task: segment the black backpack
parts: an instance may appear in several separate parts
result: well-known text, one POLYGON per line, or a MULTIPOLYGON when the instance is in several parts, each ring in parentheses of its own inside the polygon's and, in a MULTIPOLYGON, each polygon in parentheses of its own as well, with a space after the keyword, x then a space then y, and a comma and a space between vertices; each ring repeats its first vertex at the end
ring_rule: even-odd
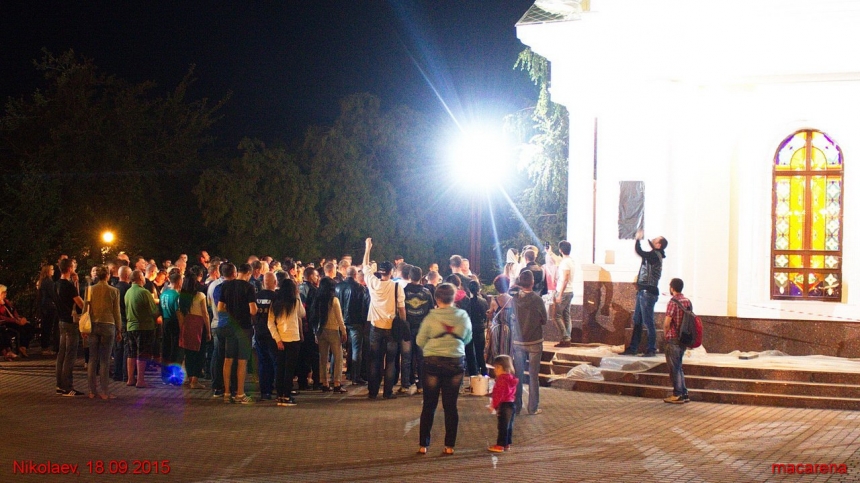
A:
POLYGON ((692 311, 692 303, 689 310, 684 307, 681 303, 674 299, 670 300, 673 302, 681 309, 683 315, 679 330, 679 343, 685 347, 692 349, 699 347, 702 343, 702 323, 700 318, 692 311))

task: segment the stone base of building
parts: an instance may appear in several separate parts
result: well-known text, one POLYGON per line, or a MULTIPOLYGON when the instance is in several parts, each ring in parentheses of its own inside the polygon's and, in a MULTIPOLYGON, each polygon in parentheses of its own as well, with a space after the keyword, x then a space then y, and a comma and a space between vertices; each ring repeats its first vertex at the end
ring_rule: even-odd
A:
MULTIPOLYGON (((825 355, 848 358, 860 358, 860 323, 844 321, 818 321, 755 319, 713 316, 701 316, 704 329, 704 345, 708 352, 727 353, 737 350, 744 351, 778 350, 791 355, 825 355)), ((573 306, 571 313, 573 321, 572 341, 583 343, 600 343, 612 345, 626 345, 629 341, 629 329, 632 325, 632 317, 635 307, 635 285, 631 283, 605 282, 584 282, 583 305, 573 306)), ((560 332, 551 320, 545 328, 545 339, 549 341, 560 341, 560 332)), ((662 325, 664 313, 655 313, 658 330, 662 325)))

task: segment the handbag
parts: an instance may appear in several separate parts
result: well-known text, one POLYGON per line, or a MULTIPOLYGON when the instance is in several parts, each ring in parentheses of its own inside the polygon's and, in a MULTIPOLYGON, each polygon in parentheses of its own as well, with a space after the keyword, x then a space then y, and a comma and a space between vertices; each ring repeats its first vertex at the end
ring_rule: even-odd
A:
POLYGON ((183 315, 183 323, 180 328, 179 346, 184 349, 192 351, 199 351, 202 344, 202 334, 205 327, 206 319, 201 315, 189 313, 183 315))
POLYGON ((85 311, 81 315, 78 321, 79 329, 81 334, 88 334, 92 333, 92 323, 90 315, 90 309, 91 291, 92 287, 87 287, 87 296, 85 306, 85 311))

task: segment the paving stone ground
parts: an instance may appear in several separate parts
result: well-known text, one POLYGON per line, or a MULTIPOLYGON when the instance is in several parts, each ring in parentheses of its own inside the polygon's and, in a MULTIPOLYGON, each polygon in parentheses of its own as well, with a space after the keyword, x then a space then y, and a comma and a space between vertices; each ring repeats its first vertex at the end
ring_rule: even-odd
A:
MULTIPOLYGON (((670 405, 651 399, 540 389, 542 415, 517 417, 512 452, 495 455, 485 451, 495 440, 495 418, 485 411, 486 397, 460 397, 460 424, 455 456, 441 456, 444 422, 441 407, 438 411, 429 455, 416 456, 421 396, 370 401, 356 388, 347 395, 308 393, 298 396, 298 407, 284 408, 266 401, 249 406, 225 404, 208 391, 162 386, 153 373, 147 375, 151 389, 138 389, 111 382, 118 399, 107 401, 55 396, 54 362, 40 356, 0 365, 0 482, 88 481, 187 482, 207 481, 298 482, 412 481, 417 482, 746 482, 761 481, 860 482, 860 412, 704 404, 670 405), (848 474, 775 475, 771 472, 773 463, 847 464, 848 474), (79 477, 16 473, 15 461, 78 465, 79 477), (169 474, 152 474, 153 464, 136 462, 168 462, 169 474), (109 474, 122 469, 122 462, 151 474, 109 474), (102 461, 105 473, 90 473, 88 462, 96 466, 102 461)), ((81 359, 74 373, 76 389, 87 392, 81 359)))

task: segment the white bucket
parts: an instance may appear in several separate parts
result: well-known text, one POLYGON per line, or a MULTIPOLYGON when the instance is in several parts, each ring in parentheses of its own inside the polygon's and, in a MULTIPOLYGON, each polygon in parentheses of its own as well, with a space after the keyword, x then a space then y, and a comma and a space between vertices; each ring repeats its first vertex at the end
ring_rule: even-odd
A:
POLYGON ((489 376, 470 376, 470 382, 471 394, 478 396, 485 396, 488 394, 489 382, 489 376))

